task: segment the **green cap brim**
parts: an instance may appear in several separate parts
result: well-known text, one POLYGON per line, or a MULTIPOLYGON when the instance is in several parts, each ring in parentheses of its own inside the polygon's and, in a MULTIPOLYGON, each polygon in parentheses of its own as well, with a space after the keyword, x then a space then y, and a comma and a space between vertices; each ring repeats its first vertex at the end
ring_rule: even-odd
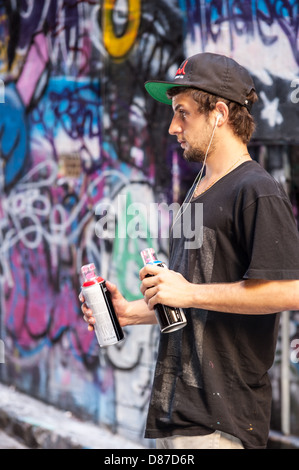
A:
POLYGON ((187 85, 179 84, 175 84, 171 82, 149 81, 144 85, 148 93, 156 100, 162 103, 170 105, 172 104, 172 100, 168 98, 166 94, 168 90, 174 87, 182 86, 186 86, 187 85))

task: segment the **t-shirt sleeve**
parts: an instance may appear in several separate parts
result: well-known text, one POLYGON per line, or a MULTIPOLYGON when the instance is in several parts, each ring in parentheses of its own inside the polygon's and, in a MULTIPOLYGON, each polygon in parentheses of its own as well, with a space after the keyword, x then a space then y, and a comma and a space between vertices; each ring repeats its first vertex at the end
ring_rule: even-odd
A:
POLYGON ((277 196, 263 196, 257 198, 255 202, 243 210, 243 218, 244 236, 247 250, 249 257, 249 266, 243 278, 247 279, 284 280, 299 279, 299 235, 292 211, 291 205, 287 199, 277 196))

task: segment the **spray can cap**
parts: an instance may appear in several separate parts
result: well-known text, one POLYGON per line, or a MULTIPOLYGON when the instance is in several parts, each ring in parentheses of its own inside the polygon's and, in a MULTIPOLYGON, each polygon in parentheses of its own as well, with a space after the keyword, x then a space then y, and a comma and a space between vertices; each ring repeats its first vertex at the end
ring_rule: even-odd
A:
POLYGON ((87 282, 92 280, 96 278, 97 277, 96 273, 96 269, 94 263, 90 263, 90 264, 82 266, 81 268, 81 272, 83 280, 83 282, 87 282))
POLYGON ((144 265, 151 263, 153 263, 158 260, 157 259, 155 252, 153 248, 147 248, 141 251, 141 256, 143 260, 144 265))

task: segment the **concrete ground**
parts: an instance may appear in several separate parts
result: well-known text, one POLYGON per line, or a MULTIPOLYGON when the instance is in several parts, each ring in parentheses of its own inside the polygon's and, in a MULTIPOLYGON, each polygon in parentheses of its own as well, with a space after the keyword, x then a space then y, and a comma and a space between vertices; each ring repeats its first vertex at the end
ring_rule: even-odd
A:
POLYGON ((0 448, 1 450, 5 449, 9 450, 16 449, 28 449, 28 447, 23 444, 16 439, 10 436, 4 432, 5 431, 0 430, 0 448))
POLYGON ((12 388, 0 383, 0 446, 2 449, 9 448, 50 449, 144 449, 144 447, 123 437, 112 433, 108 430, 104 429, 97 425, 92 423, 80 420, 72 416, 70 412, 65 412, 37 400, 12 388))

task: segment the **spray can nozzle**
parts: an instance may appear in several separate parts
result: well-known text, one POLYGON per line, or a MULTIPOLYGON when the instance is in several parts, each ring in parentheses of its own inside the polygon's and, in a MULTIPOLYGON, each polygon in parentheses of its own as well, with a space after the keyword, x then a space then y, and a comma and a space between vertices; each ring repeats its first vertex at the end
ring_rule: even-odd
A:
POLYGON ((82 266, 81 271, 82 277, 84 282, 89 281, 96 278, 96 269, 94 263, 90 263, 90 264, 82 266))
POLYGON ((153 263, 158 260, 157 259, 155 252, 153 248, 147 248, 141 251, 141 255, 144 265, 151 263, 153 263))

